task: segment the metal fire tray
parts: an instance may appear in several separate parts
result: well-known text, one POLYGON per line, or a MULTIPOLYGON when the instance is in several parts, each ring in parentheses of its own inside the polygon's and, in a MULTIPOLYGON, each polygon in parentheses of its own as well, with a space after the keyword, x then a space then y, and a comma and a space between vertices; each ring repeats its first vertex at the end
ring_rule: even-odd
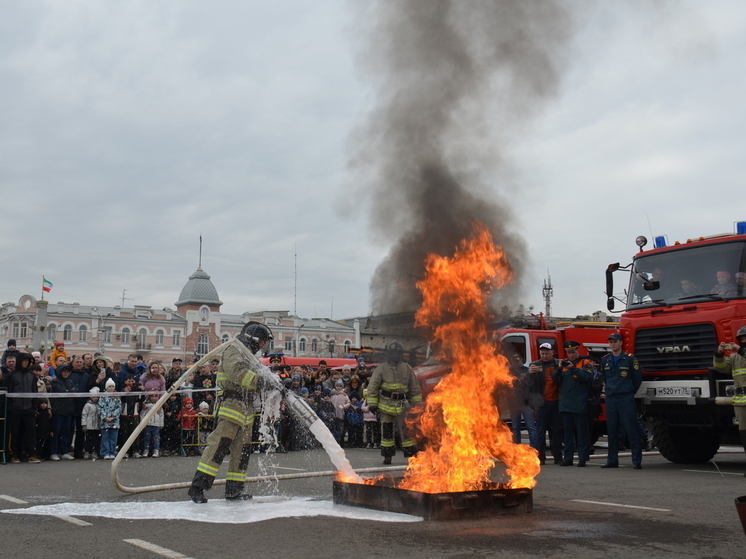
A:
POLYGON ((529 513, 533 511, 532 489, 507 489, 497 486, 483 490, 462 492, 428 493, 399 489, 395 486, 396 481, 384 478, 376 485, 350 483, 338 481, 333 481, 333 503, 338 504, 356 506, 423 517, 426 520, 451 520, 529 513))

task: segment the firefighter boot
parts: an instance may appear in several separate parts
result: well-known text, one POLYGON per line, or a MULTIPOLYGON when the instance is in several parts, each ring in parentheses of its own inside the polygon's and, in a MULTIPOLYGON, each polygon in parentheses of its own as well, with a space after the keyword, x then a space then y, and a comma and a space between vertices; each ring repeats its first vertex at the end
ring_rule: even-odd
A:
POLYGON ((248 500, 252 499, 252 495, 243 492, 244 487, 245 483, 232 480, 226 481, 225 496, 226 500, 236 501, 243 500, 248 500))
POLYGON ((382 424, 382 431, 381 454, 384 458, 383 463, 385 465, 391 465, 391 458, 395 455, 394 430, 394 424, 387 422, 382 424))
POLYGON ((382 447, 381 450, 381 454, 384 458, 383 463, 385 465, 390 465, 392 460, 392 458, 395 454, 395 450, 394 448, 382 447))
POLYGON ((196 472, 188 493, 193 502, 200 504, 207 503, 208 501, 203 490, 211 488, 213 480, 215 479, 200 471, 196 472))
POLYGON ((416 445, 412 445, 414 446, 407 446, 403 448, 403 452, 404 456, 408 458, 411 457, 415 456, 419 451, 416 445))

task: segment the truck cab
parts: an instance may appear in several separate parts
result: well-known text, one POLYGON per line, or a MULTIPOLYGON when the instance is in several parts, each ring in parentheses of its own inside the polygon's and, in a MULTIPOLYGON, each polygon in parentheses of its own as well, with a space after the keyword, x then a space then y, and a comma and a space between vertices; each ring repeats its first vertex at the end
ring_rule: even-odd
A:
POLYGON ((638 236, 640 249, 629 266, 610 265, 607 271, 607 290, 609 311, 614 305, 612 273, 621 268, 630 272, 625 309, 620 318, 620 330, 624 338, 624 350, 637 356, 643 375, 643 382, 636 396, 639 410, 648 422, 658 449, 670 461, 680 463, 701 463, 709 461, 717 452, 722 438, 737 435, 732 406, 717 404, 725 399, 733 378, 717 374, 712 367, 713 354, 720 342, 732 342, 738 329, 746 324, 746 222, 739 222, 734 233, 689 239, 669 246, 666 237, 656 237, 653 249, 643 250, 647 240, 638 236))

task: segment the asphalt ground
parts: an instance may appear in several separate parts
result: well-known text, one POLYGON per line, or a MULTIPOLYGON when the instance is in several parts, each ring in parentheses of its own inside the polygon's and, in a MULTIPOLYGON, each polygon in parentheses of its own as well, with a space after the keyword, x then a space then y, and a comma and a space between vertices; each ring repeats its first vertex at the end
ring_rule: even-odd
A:
MULTIPOLYGON (((9 464, 0 467, 0 557, 20 558, 113 557, 119 558, 178 557, 262 557, 303 558, 394 557, 400 558, 531 557, 672 557, 746 558, 746 538, 735 508, 734 497, 746 495, 746 454, 735 448, 723 448, 711 463, 699 465, 673 465, 655 453, 644 455, 642 470, 632 470, 630 458, 621 458, 619 469, 601 469, 603 448, 598 449, 586 468, 544 465, 533 491, 533 513, 456 521, 383 522, 331 516, 299 516, 289 507, 281 516, 262 521, 210 523, 185 519, 112 519, 94 514, 63 517, 23 513, 24 509, 60 503, 111 503, 111 507, 135 505, 164 506, 181 511, 209 510, 195 508, 223 504, 222 487, 213 487, 207 506, 190 503, 183 489, 129 495, 116 490, 110 480, 112 462, 99 460, 9 464)), ((119 468, 120 482, 129 487, 191 480, 198 457, 163 457, 124 461, 119 468)), ((328 503, 332 498, 332 478, 315 478, 251 484, 256 500, 229 504, 237 514, 265 507, 261 496, 305 497, 328 503)), ((248 475, 332 470, 331 462, 322 450, 252 457, 248 475)), ((376 467, 382 463, 377 450, 351 449, 346 452, 354 468, 376 467)), ((403 464, 401 454, 394 458, 394 465, 403 464)))

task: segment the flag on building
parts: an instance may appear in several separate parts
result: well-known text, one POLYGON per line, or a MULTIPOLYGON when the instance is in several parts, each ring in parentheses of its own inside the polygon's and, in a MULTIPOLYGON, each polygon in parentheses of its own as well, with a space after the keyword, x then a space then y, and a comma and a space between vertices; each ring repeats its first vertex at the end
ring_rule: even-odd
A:
POLYGON ((42 288, 43 292, 50 292, 53 286, 52 282, 43 277, 42 288))

